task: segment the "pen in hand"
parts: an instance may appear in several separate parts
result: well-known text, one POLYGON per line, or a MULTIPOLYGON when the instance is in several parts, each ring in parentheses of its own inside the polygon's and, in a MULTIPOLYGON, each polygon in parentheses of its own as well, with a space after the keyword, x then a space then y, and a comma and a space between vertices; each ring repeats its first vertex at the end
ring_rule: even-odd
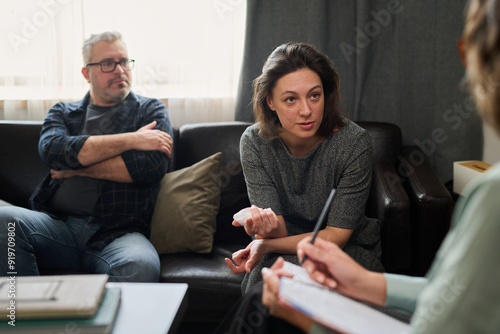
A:
MULTIPOLYGON (((316 238, 330 208, 334 197, 336 192, 336 188, 333 188, 331 191, 329 196, 316 223, 315 227, 313 231, 313 235, 311 240, 310 243, 313 244, 316 238)), ((301 264, 305 262, 307 258, 306 254, 302 259, 301 264)))

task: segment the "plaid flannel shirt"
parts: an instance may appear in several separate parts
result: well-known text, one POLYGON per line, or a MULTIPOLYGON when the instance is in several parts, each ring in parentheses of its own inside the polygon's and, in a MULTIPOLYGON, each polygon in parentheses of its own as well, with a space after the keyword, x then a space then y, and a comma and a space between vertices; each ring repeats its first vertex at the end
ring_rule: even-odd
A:
MULTIPOLYGON (((98 180, 98 198, 95 209, 96 214, 91 221, 101 224, 101 228, 89 241, 89 247, 100 249, 116 238, 128 232, 140 232, 149 238, 150 228, 150 223, 159 187, 160 181, 167 171, 169 161, 168 156, 159 151, 144 151, 130 150, 121 154, 130 175, 134 183, 122 183, 104 180, 98 180)), ((90 100, 90 96, 88 92, 82 101, 56 104, 48 113, 43 124, 38 148, 41 158, 50 168, 55 170, 70 169, 74 170, 84 168, 79 162, 77 156, 89 135, 79 135, 85 119, 86 110, 90 100)), ((114 114, 111 120, 111 124, 105 124, 112 128, 112 133, 120 133, 133 132, 153 121, 157 121, 156 129, 168 132, 173 138, 173 130, 165 105, 159 100, 142 97, 130 92, 122 104, 122 110, 114 114)), ((31 207, 35 210, 45 212, 58 218, 64 219, 64 214, 52 210, 47 204, 60 185, 60 181, 52 179, 49 173, 41 183, 30 198, 31 207)))

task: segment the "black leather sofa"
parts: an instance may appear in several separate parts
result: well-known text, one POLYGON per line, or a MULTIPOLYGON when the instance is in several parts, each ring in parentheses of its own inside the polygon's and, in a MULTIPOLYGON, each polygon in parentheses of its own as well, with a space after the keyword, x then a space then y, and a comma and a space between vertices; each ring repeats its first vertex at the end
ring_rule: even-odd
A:
MULTIPOLYGON (((411 153, 418 149, 414 147, 402 148, 400 128, 392 124, 371 122, 357 122, 369 132, 373 143, 374 163, 372 188, 366 210, 366 215, 380 219, 383 254, 383 264, 388 272, 421 275, 425 274, 449 226, 453 199, 426 161, 411 164, 411 153)), ((224 262, 224 257, 230 257, 233 252, 247 245, 250 239, 242 230, 231 226, 232 215, 240 209, 249 206, 245 183, 241 173, 236 173, 240 161, 239 140, 242 133, 249 123, 228 122, 217 123, 189 124, 175 130, 174 147, 170 170, 177 170, 191 165, 217 152, 222 152, 221 174, 226 176, 221 195, 221 200, 212 252, 208 254, 180 253, 161 256, 161 282, 184 282, 189 284, 188 295, 188 306, 184 322, 219 322, 240 295, 240 285, 243 275, 233 275, 224 262), (231 173, 223 173, 226 167, 231 173)), ((30 194, 48 170, 38 156, 37 147, 41 122, 13 121, 0 121, 0 199, 14 205, 27 207, 30 194)))

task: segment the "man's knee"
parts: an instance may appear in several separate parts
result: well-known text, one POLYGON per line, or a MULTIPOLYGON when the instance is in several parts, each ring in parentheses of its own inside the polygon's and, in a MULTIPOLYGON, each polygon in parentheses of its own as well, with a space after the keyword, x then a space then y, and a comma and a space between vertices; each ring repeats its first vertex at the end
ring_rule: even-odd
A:
POLYGON ((1 206, 0 209, 0 223, 3 225, 7 225, 7 222, 16 220, 22 210, 26 210, 25 209, 13 206, 1 206))
POLYGON ((137 281, 154 282, 158 282, 160 277, 160 261, 157 253, 148 257, 144 257, 135 261, 136 274, 137 272, 135 280, 137 281))
POLYGON ((23 221, 22 217, 24 216, 24 213, 27 209, 22 208, 14 206, 2 206, 0 209, 0 234, 3 235, 7 233, 12 232, 19 228, 19 224, 23 221))
POLYGON ((160 275, 160 262, 158 254, 152 245, 144 237, 130 236, 129 240, 122 242, 125 240, 117 241, 120 243, 111 246, 120 246, 121 250, 113 255, 111 259, 109 257, 110 267, 108 273, 110 276, 110 280, 138 282, 158 282, 160 275))
POLYGON ((23 224, 32 220, 42 220, 45 218, 46 214, 39 212, 15 206, 0 206, 0 226, 8 226, 13 224, 18 225, 23 224))
POLYGON ((10 272, 14 272, 18 275, 38 275, 38 270, 35 258, 31 244, 26 236, 24 222, 29 215, 31 211, 23 208, 12 206, 2 206, 0 209, 0 245, 6 245, 0 248, 0 276, 5 275, 10 272))
POLYGON ((134 256, 134 257, 125 258, 119 263, 121 264, 111 265, 107 273, 110 277, 110 281, 133 282, 158 282, 160 275, 160 264, 159 259, 141 256, 141 257, 134 256))
POLYGON ((30 237, 35 233, 42 233, 46 235, 50 234, 54 230, 54 226, 52 223, 56 221, 45 213, 14 206, 8 206, 4 207, 0 207, 0 234, 8 233, 15 229, 16 238, 30 243, 30 237))

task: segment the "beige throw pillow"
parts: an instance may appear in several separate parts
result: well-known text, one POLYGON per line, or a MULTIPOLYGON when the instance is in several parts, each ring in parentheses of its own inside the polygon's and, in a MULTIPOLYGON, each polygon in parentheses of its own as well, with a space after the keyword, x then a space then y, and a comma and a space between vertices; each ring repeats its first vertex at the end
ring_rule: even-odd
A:
POLYGON ((151 223, 151 242, 159 254, 186 252, 211 253, 216 224, 216 217, 219 207, 221 190, 220 185, 220 169, 221 153, 219 152, 189 167, 168 173, 162 179, 151 223))

